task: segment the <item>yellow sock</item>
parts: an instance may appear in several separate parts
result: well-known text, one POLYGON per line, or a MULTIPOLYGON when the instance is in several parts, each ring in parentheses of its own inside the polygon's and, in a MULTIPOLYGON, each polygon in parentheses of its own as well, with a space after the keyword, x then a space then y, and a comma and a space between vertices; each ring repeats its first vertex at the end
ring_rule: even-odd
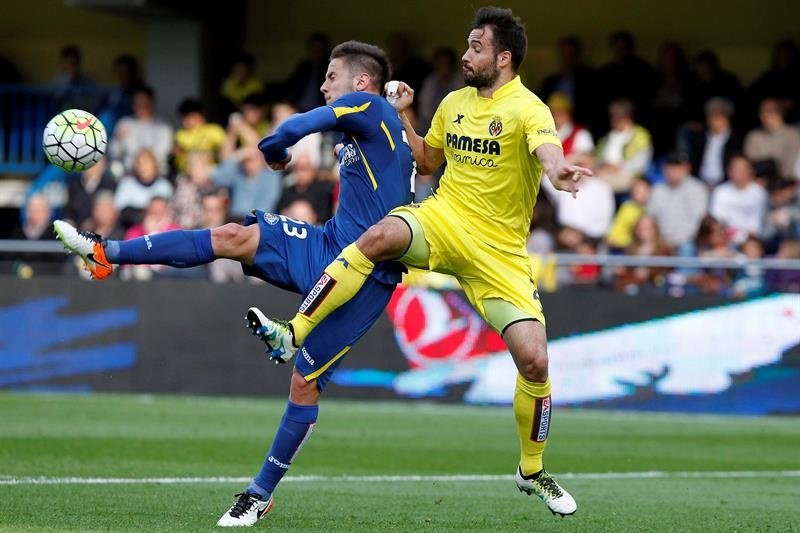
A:
POLYGON ((543 466, 542 458, 550 425, 551 411, 551 384, 549 378, 543 383, 536 383, 527 381, 518 373, 513 403, 513 407, 519 433, 521 453, 520 464, 523 475, 529 475, 542 470, 543 466))
POLYGON ((325 269, 324 273, 305 299, 295 317, 290 321, 294 334, 295 345, 300 346, 312 329, 328 315, 353 297, 360 289, 373 270, 375 265, 353 243, 343 249, 340 255, 325 269))

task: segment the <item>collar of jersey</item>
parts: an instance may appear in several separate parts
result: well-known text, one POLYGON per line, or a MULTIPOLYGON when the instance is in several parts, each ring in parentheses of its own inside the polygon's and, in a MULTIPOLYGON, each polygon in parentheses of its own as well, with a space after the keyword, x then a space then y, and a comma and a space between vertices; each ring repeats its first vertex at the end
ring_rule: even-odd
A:
POLYGON ((516 89, 521 83, 520 76, 516 75, 514 78, 502 86, 493 93, 492 97, 481 97, 478 91, 476 87, 476 94, 480 100, 496 100, 502 97, 516 89))

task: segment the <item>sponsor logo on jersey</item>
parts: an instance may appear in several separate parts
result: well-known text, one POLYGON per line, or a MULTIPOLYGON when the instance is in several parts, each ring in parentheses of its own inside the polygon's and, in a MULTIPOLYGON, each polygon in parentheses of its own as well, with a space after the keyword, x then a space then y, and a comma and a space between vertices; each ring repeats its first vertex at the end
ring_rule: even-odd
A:
POLYGON ((341 159, 341 165, 349 166, 359 161, 359 156, 355 147, 351 144, 348 144, 343 147, 340 155, 341 159))
POLYGON ((299 312, 307 316, 311 316, 314 312, 324 300, 338 281, 330 277, 327 273, 323 273, 323 274, 309 293, 299 309, 299 312))
POLYGON ((301 350, 301 353, 303 357, 309 364, 313 366, 315 363, 314 359, 312 358, 304 346, 301 350))
POLYGON ((272 463, 285 470, 289 468, 290 466, 289 464, 283 463, 276 459, 274 456, 270 455, 267 460, 272 463))
POLYGON ((537 132, 538 135, 544 135, 557 136, 556 132, 549 128, 546 128, 542 129, 538 129, 537 132))
POLYGON ((500 155, 500 144, 497 140, 489 139, 474 138, 464 135, 460 135, 453 133, 446 133, 446 142, 447 146, 456 150, 492 155, 500 155))
POLYGON ((270 225, 274 225, 278 223, 279 221, 279 216, 272 213, 264 213, 264 219, 266 223, 270 225))
POLYGON ((543 398, 537 398, 535 401, 535 411, 531 439, 536 442, 544 442, 547 438, 549 431, 549 425, 551 410, 551 398, 550 396, 543 398))
POLYGON ((498 116, 495 116, 490 123, 488 129, 489 134, 494 137, 499 136, 503 129, 502 119, 498 116))

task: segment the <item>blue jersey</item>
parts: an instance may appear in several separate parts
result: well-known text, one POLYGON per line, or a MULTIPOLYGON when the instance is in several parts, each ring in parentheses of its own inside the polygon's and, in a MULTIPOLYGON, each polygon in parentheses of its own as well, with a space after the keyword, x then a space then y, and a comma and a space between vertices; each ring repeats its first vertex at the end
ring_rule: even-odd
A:
MULTIPOLYGON (((325 224, 323 231, 330 246, 339 250, 353 242, 372 225, 379 221, 394 208, 412 202, 411 183, 413 176, 413 160, 410 147, 405 140, 404 127, 396 111, 384 98, 372 93, 356 92, 345 95, 331 104, 290 118, 271 135, 260 142, 259 147, 270 162, 286 159, 286 148, 307 134, 316 131, 332 130, 341 132, 343 147, 339 154, 340 172, 339 206, 336 215, 325 224)), ((400 263, 379 263, 372 275, 385 283, 398 283, 403 269, 400 263)))

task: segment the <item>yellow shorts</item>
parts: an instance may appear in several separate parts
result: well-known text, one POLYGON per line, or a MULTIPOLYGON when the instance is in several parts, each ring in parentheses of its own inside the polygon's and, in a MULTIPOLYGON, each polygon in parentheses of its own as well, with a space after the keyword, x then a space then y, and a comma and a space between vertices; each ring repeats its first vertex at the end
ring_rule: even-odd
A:
POLYGON ((471 304, 492 327, 502 333, 510 324, 519 320, 534 319, 545 325, 545 319, 536 284, 532 275, 530 259, 525 249, 521 249, 518 254, 502 251, 468 233, 461 221, 463 217, 446 202, 432 195, 421 203, 396 208, 389 214, 406 220, 412 231, 412 245, 401 261, 410 266, 414 266, 452 275, 458 280, 471 304), (427 265, 423 256, 427 250, 427 265), (424 236, 424 243, 419 241, 424 236))

